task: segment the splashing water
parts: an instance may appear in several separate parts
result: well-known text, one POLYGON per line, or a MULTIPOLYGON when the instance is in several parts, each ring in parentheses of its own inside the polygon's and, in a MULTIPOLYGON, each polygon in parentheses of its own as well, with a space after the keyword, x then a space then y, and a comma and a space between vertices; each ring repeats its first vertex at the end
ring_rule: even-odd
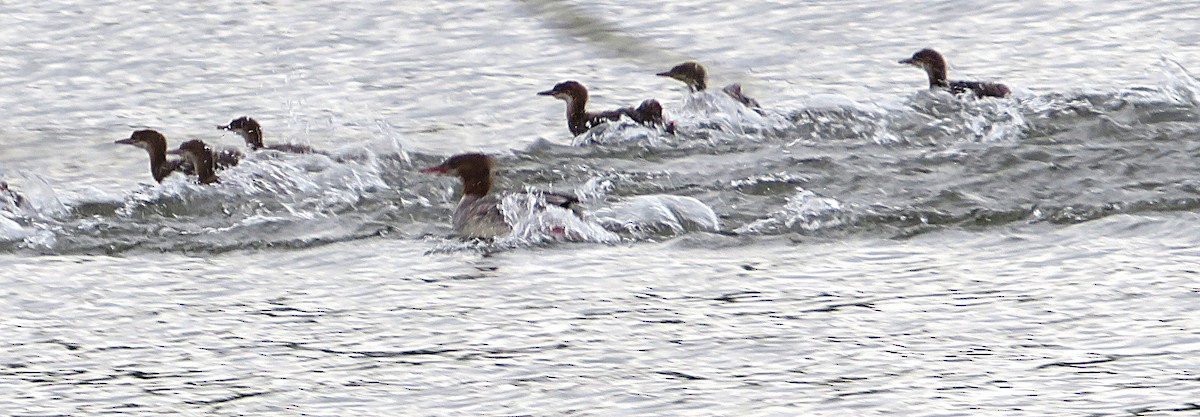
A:
POLYGON ((600 224, 581 218, 573 211, 546 203, 544 195, 531 189, 521 193, 511 193, 504 196, 500 208, 507 222, 512 228, 512 233, 497 240, 497 245, 512 246, 525 246, 552 241, 593 242, 598 243, 616 243, 621 239, 615 234, 603 228, 600 224))
POLYGON ((644 195, 629 198, 619 202, 615 205, 597 210, 594 215, 597 220, 608 229, 630 233, 638 237, 644 237, 648 235, 677 235, 692 231, 716 232, 720 230, 720 222, 712 208, 692 197, 665 195, 644 195))
POLYGON ((783 208, 769 213, 768 217, 755 221, 737 229, 738 233, 760 234, 765 233, 781 233, 785 231, 813 231, 826 227, 839 225, 843 222, 840 216, 843 212, 841 203, 831 198, 821 197, 810 191, 797 186, 795 194, 789 197, 783 208))

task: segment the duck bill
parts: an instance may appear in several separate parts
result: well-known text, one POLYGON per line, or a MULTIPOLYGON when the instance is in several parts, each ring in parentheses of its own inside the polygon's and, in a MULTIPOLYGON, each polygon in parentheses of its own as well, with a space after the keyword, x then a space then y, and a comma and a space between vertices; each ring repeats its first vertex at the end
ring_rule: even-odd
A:
POLYGON ((546 91, 538 92, 537 95, 546 96, 555 96, 555 91, 553 90, 548 90, 546 91))
POLYGON ((448 173, 449 169, 444 165, 440 165, 436 166, 422 169, 418 172, 429 174, 441 174, 448 173))
POLYGON ((670 71, 666 71, 666 72, 657 73, 656 75, 662 77, 666 77, 675 78, 675 74, 674 73, 670 71))
POLYGON ((909 59, 903 59, 898 61, 899 64, 903 64, 912 65, 916 66, 917 65, 915 61, 911 58, 907 58, 909 59))
POLYGON ((232 128, 228 125, 216 125, 216 129, 219 130, 232 130, 232 128))
POLYGON ((180 149, 174 149, 166 151, 166 154, 173 155, 182 155, 182 152, 184 152, 180 149))
POLYGON ((136 142, 131 138, 127 138, 125 139, 117 140, 112 143, 117 144, 125 144, 132 145, 136 142))

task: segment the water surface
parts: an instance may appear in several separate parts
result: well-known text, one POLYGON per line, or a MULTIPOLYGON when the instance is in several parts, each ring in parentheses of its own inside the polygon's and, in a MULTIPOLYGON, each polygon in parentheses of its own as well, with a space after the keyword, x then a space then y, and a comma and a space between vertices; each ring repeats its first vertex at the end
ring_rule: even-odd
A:
POLYGON ((1197 260, 1200 136, 1200 42, 1189 3, 1080 1, 1049 6, 1010 2, 717 2, 705 0, 645 4, 532 1, 439 2, 132 4, 121 2, 0 4, 0 106, 0 177, 25 197, 21 206, 0 195, 0 316, 7 325, 0 355, 1 408, 14 415, 164 414, 306 415, 1196 415, 1200 381, 1197 260), (576 193, 588 210, 577 242, 562 242, 538 226, 555 218, 524 216, 517 234, 492 242, 463 242, 448 236, 456 182, 415 172, 464 150, 496 154, 500 189, 538 188, 576 193), (309 143, 331 155, 257 154, 224 172, 220 186, 198 186, 179 176, 153 184, 143 150, 111 143, 138 128, 158 128, 173 144, 196 138, 218 147, 238 147, 241 139, 213 128, 243 114, 263 122, 267 142, 309 143), (590 86, 592 108, 615 108, 657 97, 679 134, 617 122, 572 139, 566 129, 562 102, 534 94, 568 78, 590 86), (973 100, 925 90, 921 72, 895 63, 926 46, 946 54, 953 78, 1005 81, 1015 92, 1005 100, 973 100), (706 63, 714 88, 738 81, 765 106, 762 114, 740 108, 719 94, 688 94, 678 82, 653 76, 688 58, 706 63), (698 211, 707 206, 720 228, 710 232, 698 211))

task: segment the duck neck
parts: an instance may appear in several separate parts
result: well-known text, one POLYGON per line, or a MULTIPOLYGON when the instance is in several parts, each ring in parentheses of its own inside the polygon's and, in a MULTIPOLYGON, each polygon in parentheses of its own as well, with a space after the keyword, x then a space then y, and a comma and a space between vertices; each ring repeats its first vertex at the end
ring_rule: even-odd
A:
POLYGON ((692 83, 688 83, 692 93, 706 90, 706 80, 702 77, 700 78, 694 79, 692 83))
POLYGON ((569 129, 573 134, 577 135, 587 131, 589 118, 585 109, 587 97, 574 97, 567 100, 567 108, 566 113, 569 129))
POLYGON ((463 182, 463 190, 464 198, 467 197, 481 198, 488 194, 492 185, 492 176, 490 171, 485 168, 476 168, 461 173, 463 182))
POLYGON ((166 147, 165 143, 150 142, 146 148, 149 154, 151 172, 153 177, 156 181, 161 183, 163 179, 173 172, 176 168, 176 164, 169 164, 166 155, 166 147))
POLYGON ((247 130, 245 134, 243 135, 247 143, 252 150, 258 150, 264 147, 261 129, 255 128, 256 129, 247 130))
POLYGON ((200 154, 190 153, 189 157, 195 169, 199 182, 203 184, 208 184, 220 181, 215 173, 214 160, 211 151, 206 151, 200 154))
POLYGON ((931 65, 925 68, 929 79, 930 87, 948 87, 949 85, 947 79, 947 70, 945 65, 931 65))

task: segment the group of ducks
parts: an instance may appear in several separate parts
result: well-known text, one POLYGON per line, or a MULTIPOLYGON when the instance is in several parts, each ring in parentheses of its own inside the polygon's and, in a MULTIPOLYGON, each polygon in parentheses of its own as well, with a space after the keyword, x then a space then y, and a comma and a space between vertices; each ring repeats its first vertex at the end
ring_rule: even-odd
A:
MULTIPOLYGON (((566 81, 555 85, 552 89, 538 93, 538 95, 551 96, 565 101, 567 106, 566 112, 568 129, 574 135, 579 135, 598 125, 611 121, 617 121, 623 116, 642 125, 662 127, 669 133, 674 133, 675 125, 664 120, 661 103, 654 99, 646 99, 637 107, 627 107, 614 110, 598 112, 589 112, 585 109, 588 98, 588 91, 584 85, 576 81, 566 81)), ((674 79, 684 82, 692 93, 705 91, 707 87, 707 73, 703 66, 695 62, 685 62, 657 75, 674 79)), ((732 84, 721 90, 736 101, 749 108, 759 110, 759 102, 744 95, 739 84, 732 84)))
MULTIPOLYGON (((452 217, 453 230, 461 236, 469 238, 489 238, 508 233, 512 227, 506 223, 501 207, 502 197, 492 193, 494 164, 490 156, 478 153, 454 155, 437 166, 421 169, 422 173, 446 174, 459 177, 463 185, 463 195, 452 217)), ((243 155, 238 150, 228 149, 215 152, 200 140, 190 140, 169 151, 165 136, 153 129, 134 131, 130 137, 114 142, 140 147, 149 153, 151 174, 158 183, 176 171, 196 176, 199 183, 208 184, 219 182, 216 170, 236 165, 243 155), (168 155, 179 155, 180 159, 168 159, 168 155)), ((667 132, 674 133, 674 124, 665 122, 660 102, 648 98, 638 106, 600 112, 587 112, 588 90, 578 81, 565 81, 537 94, 565 100, 567 107, 567 127, 573 135, 579 135, 598 125, 626 117, 640 124, 665 128, 667 132)), ((1006 86, 996 83, 947 80, 947 63, 939 53, 931 49, 924 49, 898 62, 921 68, 927 72, 930 88, 948 90, 955 94, 970 93, 976 97, 1006 97, 1010 92, 1006 86)), ((216 128, 233 132, 241 136, 252 151, 265 150, 303 154, 325 154, 308 146, 290 144, 264 145, 261 124, 249 117, 240 117, 216 128)), ((678 80, 686 84, 691 92, 706 91, 707 75, 703 66, 694 62, 685 62, 657 75, 678 80)), ((567 195, 535 191, 539 200, 545 203, 540 209, 564 209, 579 215, 577 198, 567 195)), ((744 95, 739 84, 733 84, 722 89, 723 93, 748 108, 760 110, 758 101, 744 95)), ((0 181, 0 192, 19 202, 21 197, 0 181)))
MULTIPOLYGON (((493 182, 493 159, 487 155, 476 153, 454 155, 437 166, 421 169, 422 173, 446 174, 459 177, 463 185, 463 195, 451 218, 454 231, 461 236, 469 238, 490 238, 511 232, 511 226, 506 223, 501 208, 502 197, 490 193, 493 182)), ((668 133, 674 133, 674 125, 665 121, 660 103, 653 99, 644 100, 639 106, 601 112, 590 112, 585 109, 589 91, 578 81, 566 81, 538 94, 564 100, 567 105, 567 127, 573 135, 583 134, 594 126, 626 117, 640 124, 664 127, 668 133)), ((947 66, 944 58, 933 49, 924 49, 898 62, 922 68, 927 73, 930 88, 948 90, 954 94, 970 93, 976 97, 1005 97, 1011 93, 1007 86, 997 83, 966 81, 951 81, 947 79, 947 66)), ((693 93, 707 90, 707 75, 703 66, 694 62, 685 62, 657 75, 683 81, 693 93)), ((565 209, 579 216, 578 199, 572 196, 539 191, 534 191, 545 203, 544 209, 565 209)), ((743 94, 740 84, 732 84, 722 89, 723 93, 746 107, 757 110, 761 107, 757 101, 743 94)))
MULTIPOLYGON (((146 129, 134 131, 129 138, 118 140, 113 143, 132 145, 146 150, 149 154, 151 176, 160 183, 173 172, 179 171, 187 175, 196 175, 199 182, 203 184, 220 182, 215 170, 237 165, 244 154, 234 149, 224 149, 215 152, 201 140, 190 140, 183 143, 176 149, 169 151, 165 136, 156 130, 146 129), (168 155, 180 155, 182 159, 168 159, 168 155)), ((325 153, 304 145, 284 144, 268 146, 264 144, 262 128, 257 121, 249 117, 240 117, 225 125, 217 125, 218 129, 231 131, 241 136, 252 151, 269 150, 293 153, 325 153)))
MULTIPOLYGON (((556 85, 551 89, 537 94, 551 96, 565 101, 567 105, 567 125, 572 135, 579 135, 600 124, 618 120, 623 116, 643 125, 663 127, 669 133, 674 133, 674 125, 665 121, 660 103, 654 99, 647 99, 637 107, 628 107, 602 112, 590 112, 586 110, 588 90, 578 81, 566 81, 556 85)), ((927 74, 930 87, 949 90, 952 94, 971 93, 976 97, 1005 97, 1011 92, 1004 84, 970 81, 950 81, 947 77, 947 64, 941 54, 931 49, 922 49, 912 56, 898 62, 922 68, 927 74)), ((685 62, 657 75, 678 80, 686 84, 692 93, 705 91, 707 87, 707 76, 705 68, 697 62, 685 62)), ((761 113, 759 102, 743 94, 740 84, 732 84, 723 88, 722 92, 737 102, 761 113)))

